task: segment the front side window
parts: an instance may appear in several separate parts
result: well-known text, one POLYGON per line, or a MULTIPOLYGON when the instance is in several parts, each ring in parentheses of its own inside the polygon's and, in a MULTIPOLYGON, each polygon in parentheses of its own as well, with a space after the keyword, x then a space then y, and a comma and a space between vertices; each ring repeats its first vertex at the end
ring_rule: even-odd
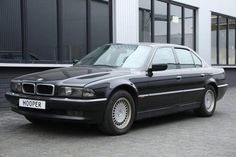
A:
POLYGON ((200 59, 194 54, 192 52, 193 59, 196 67, 202 67, 202 63, 200 59))
POLYGON ((156 52, 156 53, 153 59, 152 64, 166 64, 168 65, 168 69, 176 69, 176 63, 174 54, 172 50, 172 48, 159 48, 156 52))
POLYGON ((147 46, 127 45, 106 45, 101 47, 100 47, 92 52, 86 56, 81 60, 75 66, 83 65, 88 66, 108 66, 112 67, 133 68, 140 68, 144 67, 151 53, 152 48, 147 46))
POLYGON ((180 68, 194 68, 195 66, 192 55, 191 56, 191 52, 185 49, 175 49, 176 53, 180 66, 180 68))

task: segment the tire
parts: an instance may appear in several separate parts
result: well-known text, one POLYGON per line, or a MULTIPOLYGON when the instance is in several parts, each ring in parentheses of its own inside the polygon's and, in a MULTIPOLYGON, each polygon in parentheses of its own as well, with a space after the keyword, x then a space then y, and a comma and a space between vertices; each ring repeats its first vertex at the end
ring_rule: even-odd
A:
POLYGON ((34 124, 46 124, 46 120, 44 119, 37 118, 30 116, 25 116, 26 119, 30 122, 34 124))
POLYGON ((107 107, 105 111, 103 122, 101 126, 100 125, 100 130, 105 133, 112 135, 119 135, 127 133, 130 129, 134 121, 135 115, 135 105, 133 97, 126 91, 122 90, 119 90, 112 95, 108 102, 107 107))
POLYGON ((203 95, 202 102, 200 108, 194 111, 198 114, 197 115, 205 117, 209 117, 213 115, 216 107, 216 92, 214 87, 212 86, 207 86, 203 95))

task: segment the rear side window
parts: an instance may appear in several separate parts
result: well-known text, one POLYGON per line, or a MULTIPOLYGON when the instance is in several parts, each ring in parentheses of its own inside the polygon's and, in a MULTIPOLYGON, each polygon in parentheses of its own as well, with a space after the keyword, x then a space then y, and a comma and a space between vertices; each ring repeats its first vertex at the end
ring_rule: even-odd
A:
POLYGON ((178 48, 175 49, 176 53, 180 66, 180 68, 195 68, 195 66, 193 58, 190 51, 189 51, 185 49, 176 49, 178 48))
POLYGON ((175 58, 174 54, 172 50, 172 48, 161 48, 157 49, 156 53, 153 59, 152 64, 166 64, 168 65, 168 69, 175 69, 177 68, 176 65, 177 64, 175 58))
POLYGON ((202 61, 193 53, 192 52, 193 59, 196 67, 202 67, 202 61))

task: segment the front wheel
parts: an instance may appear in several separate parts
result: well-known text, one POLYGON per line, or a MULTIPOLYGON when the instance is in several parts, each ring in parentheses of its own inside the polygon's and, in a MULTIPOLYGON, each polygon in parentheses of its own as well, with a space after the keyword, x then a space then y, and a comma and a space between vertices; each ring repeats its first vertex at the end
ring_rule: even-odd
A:
POLYGON ((195 110, 198 115, 208 117, 213 115, 216 107, 216 95, 215 88, 211 86, 207 86, 205 92, 203 96, 201 107, 199 109, 195 110))
POLYGON ((113 135, 119 135, 127 133, 131 127, 133 123, 135 116, 135 105, 134 101, 132 97, 127 91, 121 90, 113 94, 108 103, 107 109, 106 109, 103 122, 101 126, 101 130, 106 133, 113 135))

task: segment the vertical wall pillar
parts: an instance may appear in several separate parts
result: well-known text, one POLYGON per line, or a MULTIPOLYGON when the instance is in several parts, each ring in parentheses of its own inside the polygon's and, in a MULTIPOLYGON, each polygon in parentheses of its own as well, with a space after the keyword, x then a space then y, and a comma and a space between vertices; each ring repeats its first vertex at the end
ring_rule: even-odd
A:
POLYGON ((138 0, 113 0, 113 42, 116 43, 137 43, 139 40, 139 31, 138 14, 139 16, 138 7, 138 0))
POLYGON ((197 51, 201 57, 203 57, 208 64, 211 64, 211 13, 208 9, 202 8, 201 8, 197 10, 198 14, 197 12, 197 51))

